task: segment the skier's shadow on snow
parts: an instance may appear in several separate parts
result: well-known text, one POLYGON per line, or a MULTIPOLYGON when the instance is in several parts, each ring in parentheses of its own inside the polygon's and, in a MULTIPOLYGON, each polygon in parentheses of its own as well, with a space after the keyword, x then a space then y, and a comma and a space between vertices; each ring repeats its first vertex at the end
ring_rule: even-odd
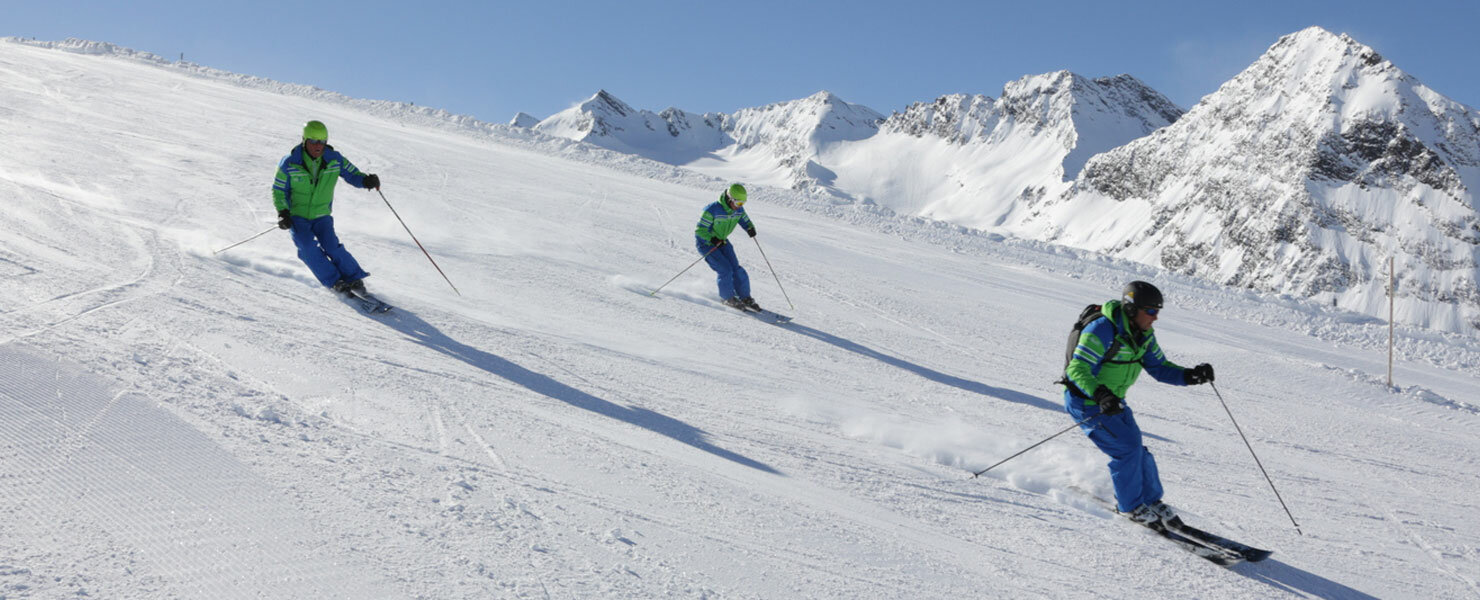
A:
POLYGON ((738 464, 769 473, 780 474, 776 469, 760 462, 710 444, 704 431, 674 418, 640 407, 618 405, 560 382, 546 375, 532 371, 501 357, 454 340, 414 314, 398 307, 393 314, 375 319, 409 337, 412 341, 517 384, 529 390, 570 405, 649 430, 738 464))
POLYGON ((1355 600, 1376 600, 1376 597, 1301 569, 1286 564, 1274 559, 1270 559, 1256 564, 1244 563, 1231 567, 1232 570, 1253 580, 1262 582, 1280 590, 1295 595, 1328 599, 1355 600))
POLYGON ((914 373, 932 381, 967 391, 1011 402, 1019 403, 1055 411, 1063 411, 1063 405, 1028 394, 1008 389, 990 386, 983 383, 943 373, 873 349, 858 343, 799 324, 794 321, 780 327, 837 347, 914 373))

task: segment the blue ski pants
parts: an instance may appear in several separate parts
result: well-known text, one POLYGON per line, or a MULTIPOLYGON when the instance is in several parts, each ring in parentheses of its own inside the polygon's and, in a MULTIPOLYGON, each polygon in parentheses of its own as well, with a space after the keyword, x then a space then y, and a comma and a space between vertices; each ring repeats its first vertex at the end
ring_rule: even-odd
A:
POLYGON ((293 241, 297 247, 299 259, 307 266, 322 285, 329 287, 341 279, 356 281, 369 276, 340 242, 334 229, 332 216, 325 216, 311 220, 302 217, 294 216, 291 231, 293 241))
POLYGON ((740 265, 732 244, 725 244, 711 252, 714 247, 706 240, 696 237, 696 248, 702 254, 706 254, 705 261, 717 274, 717 283, 719 295, 723 300, 735 297, 745 298, 750 296, 750 286, 747 272, 740 265))
POLYGON ((1141 431, 1129 406, 1125 406, 1124 411, 1115 415, 1102 415, 1098 406, 1087 406, 1067 389, 1064 394, 1066 411, 1076 422, 1094 416, 1098 417, 1082 425, 1081 429, 1100 450, 1111 458, 1108 464, 1119 510, 1123 512, 1130 512, 1142 505, 1162 500, 1163 491, 1154 457, 1144 445, 1141 431))

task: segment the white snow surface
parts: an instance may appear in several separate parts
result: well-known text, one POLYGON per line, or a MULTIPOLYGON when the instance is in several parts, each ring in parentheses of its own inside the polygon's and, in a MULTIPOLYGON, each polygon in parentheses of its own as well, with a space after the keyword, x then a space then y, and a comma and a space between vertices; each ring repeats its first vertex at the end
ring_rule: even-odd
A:
POLYGON ((754 186, 748 207, 789 303, 754 242, 735 239, 761 304, 798 318, 774 327, 720 306, 707 268, 689 269, 655 296, 648 294, 695 260, 691 227, 724 180, 528 130, 167 61, 100 43, 25 44, 5 41, 0 55, 0 477, 0 598, 1480 598, 1479 342, 1474 337, 1399 326, 1394 387, 1386 385, 1386 324, 1295 298, 1231 289, 1141 264, 916 218, 823 194, 754 186), (1172 361, 1216 364, 1219 389, 1139 383, 1128 398, 1158 459, 1168 498, 1191 522, 1276 552, 1266 562, 1221 569, 1169 545, 1069 490, 1111 494, 1104 457, 1074 430, 974 480, 969 475, 1069 426, 1056 385, 1067 325, 1085 304, 1113 298, 1127 279, 1154 280, 1169 298, 1157 331, 1172 361), (454 295, 379 196, 341 184, 334 213, 342 240, 371 273, 369 288, 399 307, 385 317, 364 316, 315 283, 274 221, 269 191, 274 167, 310 117, 328 123, 331 143, 364 170, 382 175, 386 197, 461 292, 454 295), (1232 413, 1299 524, 1298 534, 1229 418, 1232 413))

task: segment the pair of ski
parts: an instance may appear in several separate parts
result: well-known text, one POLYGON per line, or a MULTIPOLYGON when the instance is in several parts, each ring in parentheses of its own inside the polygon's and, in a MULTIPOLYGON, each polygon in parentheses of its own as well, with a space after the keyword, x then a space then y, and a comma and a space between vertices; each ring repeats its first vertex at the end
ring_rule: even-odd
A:
POLYGON ((1245 561, 1258 562, 1270 557, 1272 551, 1252 547, 1186 524, 1178 516, 1168 521, 1144 524, 1164 538, 1194 554, 1221 566, 1231 566, 1245 561))
MULTIPOLYGON (((1259 562, 1271 556, 1273 551, 1256 548, 1203 530, 1186 524, 1180 517, 1175 517, 1169 521, 1160 521, 1152 523, 1136 523, 1146 527, 1181 548, 1218 565, 1231 566, 1243 562, 1259 562)), ((1089 498, 1103 507, 1118 514, 1118 509, 1115 503, 1083 490, 1071 487, 1071 491, 1089 498)))
POLYGON ((776 324, 783 324, 791 321, 792 317, 783 315, 764 309, 757 310, 748 307, 738 306, 730 306, 741 312, 752 316, 767 323, 776 324))
POLYGON ((345 299, 354 304, 363 312, 367 314, 383 314, 391 311, 394 307, 367 292, 359 290, 346 290, 341 293, 345 299))

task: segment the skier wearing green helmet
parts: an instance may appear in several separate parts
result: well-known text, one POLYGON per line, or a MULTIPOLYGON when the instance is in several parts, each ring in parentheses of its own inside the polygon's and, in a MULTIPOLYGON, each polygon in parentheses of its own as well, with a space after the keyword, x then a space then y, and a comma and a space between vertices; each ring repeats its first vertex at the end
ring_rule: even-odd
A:
POLYGON ((290 230, 300 258, 321 284, 338 292, 364 291, 363 279, 368 275, 338 239, 331 214, 334 189, 339 178, 361 189, 378 189, 381 184, 377 175, 363 173, 327 143, 328 135, 327 127, 319 120, 310 120, 302 128, 302 142, 280 161, 272 189, 273 200, 278 213, 280 229, 290 230))
POLYGON ((726 305, 744 311, 761 312, 761 308, 751 296, 748 275, 740 265, 732 245, 726 241, 737 225, 741 226, 752 238, 756 236, 756 229, 743 208, 749 194, 741 183, 734 183, 721 192, 720 199, 705 208, 695 230, 697 250, 703 255, 706 262, 717 274, 717 283, 720 296, 726 305))

